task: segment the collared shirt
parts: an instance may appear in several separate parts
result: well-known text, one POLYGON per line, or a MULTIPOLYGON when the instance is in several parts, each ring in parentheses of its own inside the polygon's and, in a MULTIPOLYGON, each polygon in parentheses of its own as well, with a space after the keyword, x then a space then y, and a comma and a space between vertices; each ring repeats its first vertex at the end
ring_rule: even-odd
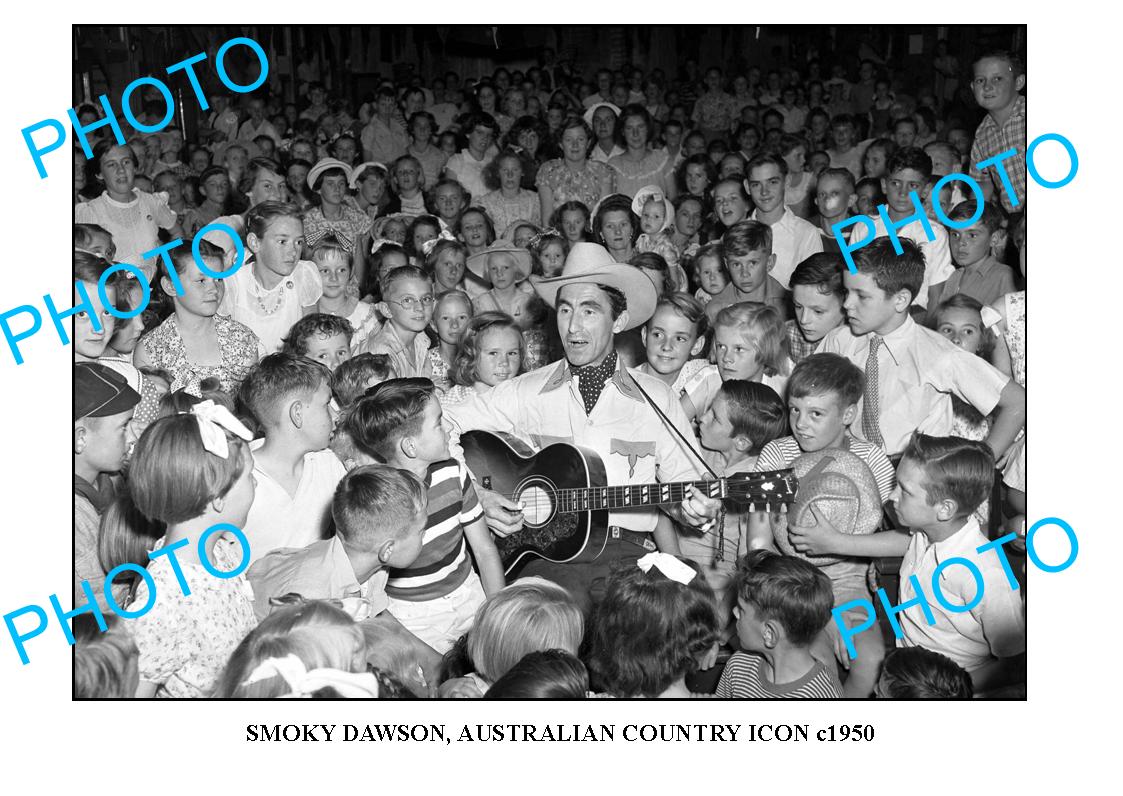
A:
MULTIPOLYGON (((254 498, 244 526, 244 531, 250 543, 250 559, 253 563, 275 549, 305 546, 323 538, 330 522, 330 506, 336 486, 346 473, 344 466, 330 449, 305 453, 300 481, 292 495, 256 463, 253 473, 256 488, 254 498)), ((254 441, 250 446, 252 450, 259 449, 263 441, 254 441)))
POLYGON ((388 126, 381 118, 374 116, 362 130, 360 134, 361 143, 363 150, 366 155, 365 159, 389 165, 397 158, 405 154, 410 142, 405 130, 400 124, 392 120, 388 126))
POLYGON ((398 378, 419 377, 432 378, 433 373, 432 366, 428 353, 430 347, 427 335, 422 332, 417 334, 408 349, 396 330, 393 322, 387 322, 378 333, 370 337, 365 349, 370 354, 387 354, 393 363, 398 378))
MULTIPOLYGON (((956 395, 987 416, 996 407, 1003 390, 1010 379, 984 360, 963 350, 933 330, 920 326, 907 316, 902 326, 885 336, 878 352, 878 384, 880 403, 879 425, 887 454, 891 456, 902 453, 914 431, 936 436, 947 436, 951 432, 953 417, 951 396, 956 395)), ((864 370, 869 353, 871 335, 856 336, 845 325, 831 331, 822 342, 819 352, 841 354, 864 370)), ((864 439, 860 423, 855 423, 851 429, 855 436, 864 439)), ((863 407, 860 400, 858 414, 860 418, 863 407)))
POLYGON ((307 599, 338 599, 358 597, 370 603, 372 617, 388 607, 388 599, 385 588, 389 573, 384 569, 378 569, 364 584, 359 584, 353 568, 339 537, 314 542, 306 547, 275 550, 251 565, 246 574, 254 592, 254 612, 260 622, 271 612, 270 599, 292 593, 299 594, 307 599))
POLYGON ((944 284, 940 297, 941 302, 958 293, 968 295, 978 300, 985 308, 1007 294, 1015 291, 1013 270, 1008 266, 999 262, 992 256, 988 256, 981 263, 965 268, 957 268, 944 284))
POLYGON ((608 164, 611 159, 621 155, 626 154, 626 150, 619 146, 614 144, 611 152, 605 153, 600 146, 594 146, 592 152, 588 155, 588 160, 608 164))
MULTIPOLYGON (((950 277, 954 270, 951 260, 947 234, 943 226, 937 222, 929 219, 929 224, 933 233, 933 239, 929 240, 921 220, 915 220, 896 230, 897 238, 910 238, 918 245, 925 258, 925 271, 920 289, 912 302, 927 309, 929 287, 943 283, 950 277)), ((874 233, 871 239, 889 236, 880 215, 870 217, 874 227, 874 233)), ((855 226, 849 240, 852 244, 858 236, 864 237, 866 233, 865 225, 860 224, 855 226)))
MULTIPOLYGON (((653 377, 620 366, 606 385, 592 413, 586 414, 576 381, 568 362, 563 360, 499 384, 484 396, 476 395, 459 404, 445 407, 445 415, 457 439, 460 432, 475 429, 516 434, 540 449, 556 442, 568 442, 597 452, 605 467, 607 486, 695 480, 701 478, 697 460, 648 404, 635 385, 640 384, 686 439, 692 439, 690 428, 680 403, 667 384, 653 377)), ((643 532, 654 531, 658 515, 652 508, 609 512, 608 524, 643 532)), ((475 472, 477 479, 487 474, 475 472)))
POLYGON ((992 551, 977 553, 977 548, 988 543, 975 518, 968 518, 963 528, 943 541, 933 542, 922 532, 914 532, 901 564, 899 605, 920 597, 927 600, 936 621, 933 625, 927 624, 922 606, 909 607, 896 615, 905 636, 896 640, 898 647, 922 646, 948 656, 971 674, 995 657, 1004 658, 1017 656, 1025 651, 1025 623, 1020 592, 1013 590, 997 555, 992 551), (972 573, 964 564, 952 564, 940 572, 938 586, 932 581, 939 564, 952 558, 963 558, 975 564, 983 578, 982 595, 972 573), (965 606, 981 596, 972 610, 954 613, 942 606, 935 593, 936 587, 950 606, 965 606), (924 594, 919 596, 910 578, 914 574, 924 594))
POLYGON ((1001 128, 989 112, 977 128, 971 152, 969 175, 980 184, 985 176, 993 183, 995 194, 1007 212, 1024 211, 1026 202, 1027 168, 1025 155, 1027 146, 1026 98, 1020 95, 1015 101, 1011 115, 1001 128), (1016 150, 1016 156, 1002 162, 1019 204, 1014 206, 1003 184, 995 166, 988 166, 984 172, 976 167, 978 163, 1010 149, 1016 150))
MULTIPOLYGON (((769 275, 777 280, 786 290, 789 286, 790 277, 796 266, 812 254, 822 252, 823 248, 818 229, 805 220, 795 215, 789 207, 785 206, 784 213, 780 219, 771 226, 773 237, 772 249, 777 260, 769 275)), ((752 218, 759 221, 759 211, 754 211, 752 218)))
POLYGON ((737 303, 752 301, 769 304, 777 308, 780 312, 782 317, 788 317, 788 292, 781 283, 769 274, 759 296, 755 297, 746 296, 731 282, 705 305, 705 310, 711 324, 722 309, 737 303))

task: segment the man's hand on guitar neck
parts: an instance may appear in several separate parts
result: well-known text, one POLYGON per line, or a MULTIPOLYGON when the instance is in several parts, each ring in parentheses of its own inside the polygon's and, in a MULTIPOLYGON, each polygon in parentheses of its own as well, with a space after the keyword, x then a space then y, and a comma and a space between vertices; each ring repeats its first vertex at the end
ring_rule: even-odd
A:
POLYGON ((523 526, 522 504, 513 501, 496 492, 477 485, 476 490, 483 509, 487 524, 499 537, 506 537, 520 530, 523 526))
POLYGON ((704 532, 712 528, 721 506, 721 501, 716 498, 710 498, 691 485, 688 489, 688 497, 680 503, 667 508, 668 514, 681 523, 704 532))

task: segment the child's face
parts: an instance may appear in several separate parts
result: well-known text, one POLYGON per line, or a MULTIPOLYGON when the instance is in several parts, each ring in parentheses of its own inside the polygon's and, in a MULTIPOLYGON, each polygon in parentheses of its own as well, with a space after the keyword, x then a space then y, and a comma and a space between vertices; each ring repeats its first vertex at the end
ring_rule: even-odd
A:
POLYGON ((564 247, 560 241, 554 240, 547 244, 540 253, 539 258, 542 268, 543 276, 550 277, 560 274, 564 267, 565 257, 564 247))
MULTIPOLYGON (((113 335, 117 320, 102 303, 96 283, 82 282, 94 313, 101 326, 101 331, 96 331, 93 327, 89 313, 84 311, 75 315, 74 342, 75 350, 80 358, 95 359, 103 355, 113 335)), ((105 286, 106 299, 115 307, 117 299, 117 288, 112 286, 105 286)), ((82 300, 76 289, 74 295, 75 307, 82 300)))
POLYGON ((758 209, 763 213, 770 213, 778 209, 782 210, 785 194, 785 179, 779 166, 771 163, 765 163, 751 169, 748 178, 748 185, 751 198, 758 209))
POLYGON ((158 175, 155 181, 155 189, 159 192, 167 192, 169 199, 169 204, 173 205, 178 205, 182 200, 182 186, 177 176, 171 172, 166 171, 158 175))
POLYGON ((756 380, 763 371, 764 364, 761 359, 759 349, 746 329, 730 326, 718 326, 715 330, 715 358, 723 381, 738 379, 749 381, 756 380))
POLYGON ((939 312, 937 326, 937 331, 956 345, 973 354, 977 354, 983 337, 983 327, 980 313, 968 308, 947 307, 939 312))
POLYGON ((806 163, 806 148, 802 146, 798 146, 784 157, 787 166, 790 174, 797 174, 803 171, 806 163))
POLYGON ((842 401, 836 392, 827 392, 816 395, 809 395, 801 398, 789 397, 789 415, 792 432, 800 448, 805 452, 812 452, 840 445, 847 429, 856 416, 856 405, 842 406, 842 401))
POLYGON ((347 258, 335 252, 329 252, 319 257, 317 261, 317 267, 321 277, 324 298, 337 299, 345 290, 351 274, 351 263, 347 258))
POLYGON ((192 168, 196 173, 200 173, 210 165, 211 159, 206 150, 200 149, 196 149, 192 154, 190 158, 190 164, 192 168))
POLYGON ((914 147, 917 136, 917 132, 915 124, 904 124, 898 124, 895 128, 893 134, 893 138, 899 149, 900 148, 914 147))
POLYGON ((811 155, 808 161, 808 166, 811 173, 817 175, 830 166, 829 156, 825 153, 819 152, 811 155))
POLYGON ((749 206, 745 199, 739 186, 731 182, 723 182, 714 190, 714 204, 717 217, 727 228, 744 219, 748 215, 749 206))
POLYGON ((981 107, 988 111, 992 111, 1004 109, 1013 103, 1024 81, 1023 77, 1015 78, 1009 61, 999 58, 983 58, 975 65, 972 87, 976 100, 981 107))
POLYGON ((925 149, 932 161, 932 170, 934 175, 944 176, 957 171, 960 167, 953 156, 945 146, 931 146, 925 149))
POLYGON ((412 279, 398 279, 390 286, 389 294, 379 307, 383 314, 389 316, 397 326, 415 333, 423 332, 430 321, 433 311, 433 302, 432 285, 429 280, 412 279))
POLYGON ((534 229, 529 226, 523 225, 516 228, 513 238, 513 242, 515 246, 525 249, 529 249, 529 244, 535 233, 534 229))
POLYGON ((711 295, 715 295, 725 288, 728 282, 724 266, 718 257, 714 256, 700 258, 696 265, 695 274, 701 288, 711 295))
POLYGON ((521 363, 521 350, 519 332, 510 328, 489 328, 480 335, 477 341, 478 352, 476 364, 476 370, 480 381, 492 387, 518 375, 521 363))
POLYGON ((964 229, 949 228, 949 242, 952 256, 957 265, 964 267, 976 264, 990 255, 992 234, 985 225, 980 222, 964 229))
POLYGON ((422 224, 415 227, 413 234, 413 245, 414 251, 420 254, 423 250, 422 248, 424 243, 436 239, 439 235, 439 229, 426 224, 422 224))
POLYGON ((357 148, 355 142, 348 138, 342 138, 337 141, 335 148, 335 154, 336 158, 350 165, 354 163, 357 153, 357 148))
POLYGON ((389 251, 384 253, 380 262, 378 270, 379 281, 396 268, 404 266, 409 264, 408 259, 404 253, 400 251, 389 251))
MULTIPOLYGON (((118 319, 109 347, 119 354, 132 354, 137 342, 143 333, 145 327, 140 313, 132 318, 126 319, 118 319)), ((142 289, 133 280, 129 280, 128 300, 130 311, 138 307, 142 299, 142 289)))
POLYGON ((113 262, 116 253, 116 249, 110 234, 101 232, 96 232, 91 235, 91 241, 86 249, 90 253, 98 255, 110 262, 113 262))
POLYGON ((321 450, 328 447, 337 417, 336 410, 331 406, 332 394, 329 386, 325 380, 306 399, 301 399, 302 406, 300 431, 308 450, 321 450))
POLYGON ((853 334, 860 335, 885 329, 902 312, 906 312, 908 305, 907 293, 903 291, 893 295, 889 295, 877 285, 873 275, 861 272, 854 274, 847 269, 843 274, 843 282, 848 292, 844 305, 848 324, 853 334))
MULTIPOLYGON (((212 317, 216 314, 224 292, 224 286, 222 282, 203 273, 192 259, 188 265, 180 270, 180 279, 184 291, 182 296, 175 296, 174 286, 168 278, 162 280, 162 288, 167 295, 172 296, 177 306, 190 314, 202 317, 212 317)), ((225 267, 215 259, 205 260, 206 265, 214 271, 220 271, 225 267)))
POLYGON ((250 192, 250 205, 254 206, 266 201, 284 201, 287 197, 287 193, 284 180, 280 174, 264 169, 259 169, 250 192))
MULTIPOLYGON (((381 201, 386 189, 387 181, 381 172, 373 169, 364 173, 359 190, 361 196, 367 204, 376 204, 381 201)), ((302 173, 299 183, 303 183, 307 176, 308 168, 298 167, 302 173)))
POLYGON ((324 176, 320 182, 319 193, 325 203, 333 205, 337 205, 341 204, 346 196, 347 190, 347 178, 341 174, 324 176))
POLYGON ((248 244, 256 259, 262 266, 281 276, 291 275, 299 261, 303 245, 303 223, 298 217, 282 216, 269 221, 263 237, 259 239, 252 231, 248 237, 248 244))
POLYGON ((445 185, 435 190, 434 199, 438 213, 446 222, 456 218, 460 212, 463 200, 461 190, 453 185, 445 185))
POLYGON ((294 159, 299 159, 309 163, 314 163, 316 159, 315 154, 315 150, 311 143, 304 141, 298 141, 292 145, 292 155, 294 159))
POLYGON ((663 135, 668 151, 676 151, 681 147, 683 131, 679 126, 669 126, 664 129, 663 135))
POLYGON ((572 243, 581 241, 584 235, 586 222, 586 216, 579 210, 567 210, 562 213, 561 222, 563 232, 567 239, 572 243))
POLYGON ((521 162, 518 158, 509 157, 504 159, 498 165, 498 173, 501 190, 508 192, 516 192, 519 190, 521 181, 523 176, 523 170, 521 162))
POLYGON ((948 142, 954 147, 961 157, 966 157, 969 153, 972 147, 972 137, 968 131, 960 128, 954 128, 949 131, 947 136, 948 142))
POLYGON ((820 177, 816 197, 816 204, 822 217, 829 220, 834 220, 845 215, 854 196, 849 191, 849 187, 843 178, 831 175, 820 177))
POLYGON ((413 438, 415 454, 419 461, 428 464, 449 458, 450 454, 448 445, 449 441, 448 435, 442 423, 443 412, 440 404, 435 396, 431 396, 425 408, 420 426, 413 438))
POLYGON ((690 157, 699 154, 704 154, 706 151, 706 142, 704 136, 700 135, 691 135, 686 138, 684 149, 684 157, 690 157))
POLYGON ((440 136, 438 143, 440 149, 446 154, 450 156, 457 153, 457 140, 454 134, 444 134, 440 136))
POLYGON ((753 606, 739 598, 734 610, 737 633, 742 649, 752 652, 764 652, 767 648, 763 638, 764 624, 753 606))
POLYGON ((643 207, 641 219, 641 228, 643 232, 652 235, 659 233, 664 227, 666 223, 666 207, 664 201, 659 201, 649 200, 643 207))
POLYGON ((886 173, 886 158, 884 149, 879 146, 875 147, 871 146, 866 151, 863 158, 863 169, 865 177, 871 177, 877 179, 883 178, 886 173))
POLYGON ((333 372, 341 363, 351 359, 351 354, 349 341, 345 335, 339 334, 328 336, 314 334, 305 341, 307 350, 305 356, 326 365, 333 372))
POLYGON ((677 231, 688 239, 692 239, 698 232, 702 223, 703 209, 700 203, 692 200, 683 202, 675 214, 675 224, 677 231))
POLYGON ((488 256, 487 273, 493 287, 498 290, 504 290, 516 284, 520 277, 520 273, 515 259, 511 254, 503 253, 493 253, 488 256))
POLYGON ((461 221, 461 233, 465 244, 472 248, 481 249, 487 246, 487 222, 479 212, 465 213, 461 221))
POLYGON ((230 181, 226 174, 212 174, 201 184, 200 188, 205 199, 217 205, 223 205, 229 195, 230 187, 230 181))
POLYGON ((792 290, 792 301, 794 308, 796 321, 805 340, 812 342, 820 340, 828 333, 842 324, 845 319, 841 302, 834 293, 821 291, 817 285, 793 285, 792 290))
POLYGON ((684 174, 684 180, 688 193, 698 196, 703 196, 709 184, 709 180, 707 172, 704 166, 700 164, 689 164, 686 168, 684 174))
POLYGON ((875 187, 868 185, 857 189, 857 208, 859 213, 869 216, 877 216, 877 204, 881 197, 875 187))
POLYGON ((889 500, 893 504, 902 527, 914 529, 924 529, 930 527, 941 520, 937 515, 937 506, 929 505, 924 469, 919 463, 904 457, 899 463, 896 474, 897 482, 889 500))
MULTIPOLYGON (((303 165, 295 163, 289 167, 287 172, 286 181, 289 188, 293 193, 298 194, 301 192, 305 184, 309 169, 303 165)), ((359 192, 366 196, 365 192, 362 187, 359 192)))
POLYGON ((408 229, 405 223, 398 219, 392 219, 385 224, 383 228, 383 234, 385 238, 400 245, 404 245, 407 235, 408 229))
POLYGON ((700 441, 702 446, 708 450, 725 452, 733 448, 733 430, 729 415, 728 399, 720 390, 707 411, 702 417, 699 424, 700 441))
POLYGON ((741 255, 727 254, 725 260, 725 264, 731 280, 738 290, 745 293, 752 293, 764 285, 769 271, 771 271, 775 263, 775 256, 761 248, 741 255))
POLYGON ((917 169, 903 168, 883 178, 883 185, 886 195, 886 202, 891 209, 898 213, 906 213, 915 209, 909 194, 915 191, 918 197, 922 199, 926 192, 926 178, 917 169))
POLYGON ((690 357, 695 355, 698 341, 695 325, 672 307, 665 306, 659 308, 644 329, 643 335, 648 365, 656 372, 662 375, 677 374, 690 357))
POLYGON ((398 187, 399 193, 411 194, 418 189, 420 183, 421 173, 420 167, 414 161, 402 161, 397 166, 395 170, 395 177, 398 187))
POLYGON ((114 415, 95 418, 86 418, 78 422, 84 430, 84 447, 81 454, 86 462, 99 473, 115 473, 121 470, 125 463, 130 442, 129 437, 129 428, 134 412, 134 407, 114 415))
POLYGON ((451 296, 441 300, 434 310, 433 323, 439 338, 443 342, 450 345, 456 345, 472 316, 472 308, 469 301, 459 296, 451 296))
POLYGON ((415 562, 423 547, 424 535, 427 523, 427 515, 423 512, 414 520, 412 525, 400 534, 395 536, 392 552, 385 562, 385 567, 400 568, 406 568, 415 562))
POLYGON ((744 160, 738 153, 731 153, 726 155, 721 159, 718 170, 718 178, 723 180, 744 172, 744 160))
POLYGON ((836 125, 832 131, 836 149, 842 151, 846 151, 852 146, 853 140, 853 129, 848 125, 836 125))
POLYGON ((447 290, 457 288, 463 279, 466 266, 466 260, 465 253, 461 250, 450 248, 446 248, 439 253, 435 261, 433 270, 436 281, 441 290, 447 290))

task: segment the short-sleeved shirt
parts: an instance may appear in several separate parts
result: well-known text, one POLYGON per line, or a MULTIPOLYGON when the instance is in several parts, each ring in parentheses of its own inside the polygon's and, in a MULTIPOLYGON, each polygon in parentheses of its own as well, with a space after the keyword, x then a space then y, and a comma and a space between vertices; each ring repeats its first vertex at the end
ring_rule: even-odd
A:
MULTIPOLYGON (((943 226, 937 222, 929 219, 929 224, 933 233, 933 239, 929 239, 921 221, 915 220, 895 231, 898 238, 909 238, 917 244, 924 256, 925 270, 920 290, 914 298, 913 303, 927 309, 929 287, 943 283, 951 276, 954 270, 951 260, 947 234, 943 226)), ((872 239, 889 236, 887 230, 880 216, 870 217, 874 228, 872 239)), ((864 224, 857 224, 851 234, 850 243, 865 236, 867 231, 864 224)))
POLYGON ((413 602, 423 602, 449 595, 463 584, 472 572, 472 562, 463 528, 483 517, 483 511, 467 469, 455 460, 451 459, 429 465, 425 480, 428 502, 428 515, 422 541, 422 549, 416 560, 407 568, 391 570, 386 593, 395 599, 413 602))
MULTIPOLYGON (((251 562, 255 562, 274 549, 303 547, 325 537, 330 519, 330 506, 336 486, 346 473, 344 466, 330 449, 305 453, 302 474, 294 494, 290 494, 256 463, 253 474, 256 487, 255 496, 243 529, 251 545, 251 562)), ((251 443, 251 449, 261 448, 261 440, 251 443)))
MULTIPOLYGON (((147 569, 154 583, 156 596, 150 611, 130 622, 139 653, 140 680, 158 684, 157 697, 200 698, 209 695, 234 649, 256 625, 250 586, 243 573, 228 579, 217 578, 199 564, 176 559, 191 594, 185 596, 168 555, 152 560, 147 569)), ((221 571, 232 571, 240 562, 240 547, 219 541, 215 546, 212 558, 214 568, 221 571)), ((142 580, 130 609, 135 611, 149 602, 148 585, 142 580)))
MULTIPOLYGON (((918 325, 907 316, 902 326, 882 338, 884 344, 878 349, 878 383, 880 410, 879 425, 887 454, 891 456, 902 453, 914 431, 936 436, 947 436, 951 431, 953 420, 952 394, 957 395, 985 416, 993 411, 1010 379, 984 360, 960 348, 935 331, 918 325)), ((869 356, 871 334, 856 336, 845 325, 830 332, 820 345, 819 352, 840 354, 864 370, 869 356)), ((850 432, 863 439, 862 422, 855 422, 850 432)), ((858 403, 859 418, 864 408, 864 399, 858 403)))
POLYGON ((483 171, 491 161, 495 153, 489 150, 482 160, 477 160, 467 148, 449 158, 445 165, 445 171, 455 178, 471 195, 473 201, 487 194, 489 190, 483 180, 483 171))
MULTIPOLYGON (((910 607, 897 614, 904 636, 897 639, 897 647, 921 646, 946 655, 971 673, 979 669, 994 657, 1013 657, 1025 651, 1025 623, 1020 591, 1014 591, 995 552, 977 553, 977 548, 989 542, 973 517, 967 520, 964 527, 947 539, 933 544, 923 532, 914 532, 901 564, 899 605, 919 597, 909 576, 915 576, 936 620, 934 625, 928 625, 921 605, 910 607), (975 564, 983 578, 983 597, 972 610, 954 613, 943 607, 933 592, 933 576, 940 563, 952 558, 963 558, 975 564)), ((979 587, 971 571, 964 564, 953 564, 942 570, 939 577, 939 588, 946 602, 956 606, 965 606, 975 600, 979 587)))
POLYGON ((768 681, 762 672, 763 658, 753 653, 738 652, 733 654, 725 666, 715 694, 719 698, 778 699, 827 699, 840 698, 842 694, 837 679, 830 674, 821 662, 817 662, 803 677, 791 683, 777 684, 768 681))
POLYGON ((539 169, 536 179, 536 185, 540 190, 544 187, 551 191, 555 208, 568 201, 581 201, 591 210, 602 197, 601 186, 606 179, 611 183, 607 193, 614 192, 615 174, 606 164, 590 158, 581 170, 577 171, 568 168, 562 159, 549 160, 539 169))
POLYGON ((156 249, 160 244, 158 234, 160 229, 170 229, 176 224, 177 215, 168 205, 168 196, 167 192, 149 193, 134 188, 135 199, 126 203, 118 202, 105 193, 90 201, 76 205, 74 212, 75 223, 99 224, 112 235, 116 251, 116 262, 133 264, 141 268, 152 284, 158 261, 156 257, 145 259, 140 254, 156 249))
POLYGON ((252 273, 257 263, 247 262, 231 276, 224 279, 225 292, 218 311, 247 326, 260 340, 268 353, 275 353, 281 349, 283 340, 291 328, 303 315, 303 308, 317 303, 323 293, 321 277, 315 264, 309 261, 299 261, 291 275, 281 279, 271 290, 265 290, 252 273))
MULTIPOLYGON (((695 480, 701 477, 693 455, 683 447, 683 443, 664 425, 636 387, 639 382, 685 439, 690 439, 691 431, 677 395, 664 382, 620 365, 605 385, 591 413, 587 414, 578 387, 578 379, 565 359, 502 383, 484 395, 473 395, 460 404, 445 406, 445 417, 456 434, 475 429, 516 434, 538 449, 562 441, 593 449, 604 463, 608 485, 618 485, 695 480)), ((642 532, 653 532, 657 519, 656 509, 641 508, 608 512, 608 524, 642 532)))
MULTIPOLYGON (((723 381, 718 366, 713 364, 707 364, 687 380, 683 388, 683 394, 690 399, 696 410, 695 418, 699 420, 709 408, 721 387, 723 381)), ((764 374, 759 381, 774 390, 780 398, 784 398, 788 376, 777 373, 772 375, 764 374)), ((787 372, 791 373, 792 365, 790 359, 787 363, 787 372)))
POLYGON ((387 354, 391 360, 398 378, 420 377, 431 378, 433 374, 432 365, 428 353, 430 347, 428 335, 419 332, 408 347, 402 340, 392 322, 387 322, 377 333, 369 337, 365 347, 366 352, 374 354, 387 354))
POLYGON ((339 599, 357 597, 366 600, 371 607, 370 616, 376 616, 389 606, 385 590, 388 573, 386 569, 379 569, 363 584, 358 583, 356 575, 339 537, 334 536, 330 539, 320 540, 301 548, 285 548, 272 551, 252 564, 246 574, 253 589, 255 613, 259 621, 271 613, 270 599, 292 593, 300 594, 306 599, 339 599))
POLYGON ((520 189, 514 199, 508 199, 498 190, 490 192, 480 197, 476 204, 487 212, 498 234, 502 234, 515 221, 528 221, 536 225, 541 225, 541 203, 536 192, 520 189))
POLYGON ((182 389, 193 395, 201 395, 200 381, 209 378, 217 378, 224 393, 234 395, 249 372, 260 358, 264 348, 257 336, 245 325, 225 316, 216 314, 214 328, 221 355, 221 365, 201 365, 190 360, 178 329, 178 320, 174 313, 138 341, 152 367, 164 369, 172 376, 171 391, 182 389))
MULTIPOLYGON (((809 256, 823 251, 819 230, 807 221, 795 215, 789 207, 785 207, 783 216, 771 226, 773 238, 772 249, 776 259, 769 276, 779 282, 786 290, 789 286, 790 277, 795 268, 809 256)), ((758 211, 754 211, 752 218, 758 220, 758 211)))
POLYGON ((983 262, 968 268, 957 268, 946 281, 940 295, 939 301, 943 302, 956 294, 960 293, 976 298, 985 308, 1007 294, 1015 291, 1013 270, 1008 266, 999 262, 989 255, 983 262))
POLYGON ((723 309, 734 304, 750 301, 769 304, 777 308, 783 317, 787 317, 788 292, 781 283, 769 274, 764 285, 763 295, 757 298, 748 298, 731 282, 711 299, 705 306, 706 314, 712 324, 718 314, 723 309))
POLYGON ((361 143, 364 153, 373 161, 389 165, 397 158, 405 154, 409 144, 409 137, 400 123, 392 120, 389 126, 381 119, 377 117, 372 117, 371 121, 363 128, 360 134, 361 143))
POLYGON ((978 182, 989 179, 994 187, 994 196, 999 197, 1003 207, 1007 212, 1024 211, 1027 195, 1027 165, 1025 156, 1027 145, 1026 98, 1020 95, 1015 101, 1011 115, 1003 125, 999 126, 989 112, 977 128, 971 152, 969 175, 978 182), (977 168, 975 164, 1013 148, 1018 154, 1002 162, 1018 201, 1016 208, 1006 191, 995 166, 989 166, 983 171, 977 168))

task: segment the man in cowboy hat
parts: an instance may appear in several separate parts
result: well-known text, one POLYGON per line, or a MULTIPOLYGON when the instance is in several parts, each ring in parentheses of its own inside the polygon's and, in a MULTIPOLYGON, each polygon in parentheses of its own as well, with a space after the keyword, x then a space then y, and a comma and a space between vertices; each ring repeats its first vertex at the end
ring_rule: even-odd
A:
MULTIPOLYGON (((464 403, 446 407, 445 417, 456 431, 475 429, 516 434, 541 447, 564 440, 596 451, 604 462, 608 485, 694 480, 701 476, 695 458, 646 401, 641 386, 686 439, 690 439, 690 428, 677 398, 663 381, 623 367, 613 346, 614 335, 645 323, 653 313, 658 298, 652 281, 637 268, 615 262, 604 247, 585 242, 574 244, 560 277, 531 279, 541 297, 555 308, 565 359, 498 385, 484 397, 475 396, 464 403)), ((568 587, 582 603, 601 591, 614 561, 634 561, 657 547, 652 537, 661 519, 655 509, 610 512, 608 539, 593 539, 581 555, 565 564, 532 559, 519 574, 540 575, 568 587)), ((691 489, 687 499, 666 509, 666 513, 679 522, 704 529, 718 513, 719 502, 691 489)), ((478 487, 491 527, 504 537, 523 526, 519 505, 478 487)), ((661 546, 678 553, 674 531, 660 534, 661 546)))

